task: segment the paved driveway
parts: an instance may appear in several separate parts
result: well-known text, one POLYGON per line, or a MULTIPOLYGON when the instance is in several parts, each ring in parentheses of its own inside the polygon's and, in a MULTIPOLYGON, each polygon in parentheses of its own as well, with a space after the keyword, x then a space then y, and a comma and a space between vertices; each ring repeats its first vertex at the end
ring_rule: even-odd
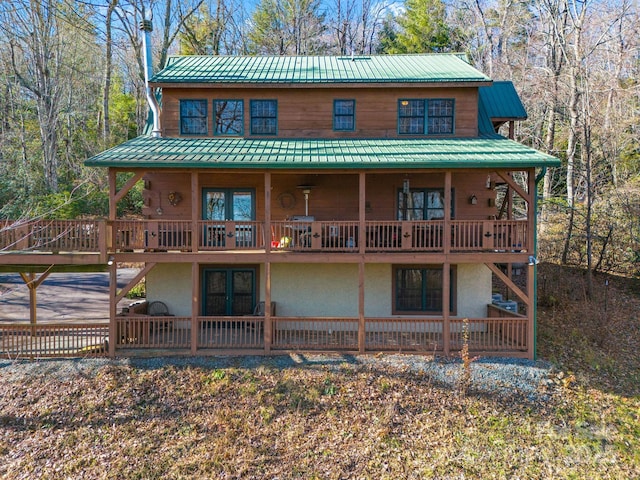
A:
MULTIPOLYGON (((38 321, 56 322, 63 321, 76 321, 81 322, 89 320, 108 321, 109 313, 108 293, 109 289, 109 273, 105 272, 98 273, 51 273, 37 289, 37 313, 38 321)), ((0 320, 29 321, 29 291, 21 277, 17 274, 0 274, 0 320)), ((137 274, 138 269, 118 269, 118 288, 122 287, 137 274)), ((125 298, 119 305, 119 309, 133 301, 125 298)))

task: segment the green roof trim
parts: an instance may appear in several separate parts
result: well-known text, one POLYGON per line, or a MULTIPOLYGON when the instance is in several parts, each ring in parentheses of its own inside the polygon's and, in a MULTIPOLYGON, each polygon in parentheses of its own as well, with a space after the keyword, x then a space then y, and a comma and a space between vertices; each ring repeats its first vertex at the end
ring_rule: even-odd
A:
POLYGON ((479 101, 483 106, 489 118, 493 119, 510 120, 523 120, 527 119, 527 113, 513 84, 511 81, 496 81, 490 86, 481 86, 479 89, 479 101))
POLYGON ((474 138, 368 139, 255 139, 233 138, 157 138, 145 136, 138 137, 88 159, 85 164, 92 167, 148 168, 257 169, 321 169, 460 168, 506 168, 560 166, 558 159, 501 136, 495 134, 474 138))
POLYGON ((472 66, 457 54, 415 54, 410 55, 332 56, 176 56, 170 57, 164 69, 153 76, 150 81, 160 86, 165 83, 258 84, 310 84, 415 83, 450 82, 491 82, 491 79, 472 66))

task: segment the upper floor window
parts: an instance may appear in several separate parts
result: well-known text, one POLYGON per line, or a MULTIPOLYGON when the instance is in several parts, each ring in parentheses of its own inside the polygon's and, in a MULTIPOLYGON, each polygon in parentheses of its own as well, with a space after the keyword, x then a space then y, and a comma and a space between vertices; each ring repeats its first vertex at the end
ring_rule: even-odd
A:
POLYGON ((184 135, 208 135, 207 106, 207 100, 180 100, 180 133, 184 135))
POLYGON ((333 126, 335 131, 351 131, 355 130, 355 100, 334 100, 334 113, 333 126))
POLYGON ((454 110, 454 101, 451 99, 430 99, 428 102, 428 134, 452 134, 454 130, 453 126, 454 110))
POLYGON ((244 102, 241 100, 214 100, 215 122, 215 135, 241 136, 244 131, 244 102))
POLYGON ((251 100, 251 134, 256 135, 277 135, 277 100, 251 100))
POLYGON ((416 135, 425 134, 454 134, 454 99, 400 99, 398 103, 398 134, 412 134, 416 135))

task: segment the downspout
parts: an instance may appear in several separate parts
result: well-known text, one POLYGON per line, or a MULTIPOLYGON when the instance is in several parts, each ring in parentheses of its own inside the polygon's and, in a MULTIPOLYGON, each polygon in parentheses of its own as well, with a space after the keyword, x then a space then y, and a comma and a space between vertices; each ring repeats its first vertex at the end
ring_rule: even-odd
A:
POLYGON ((140 24, 140 28, 143 33, 142 40, 143 44, 144 66, 146 97, 153 115, 153 124, 152 137, 161 137, 160 111, 160 107, 153 91, 153 89, 149 85, 149 81, 153 74, 151 43, 152 21, 145 19, 140 24))
MULTIPOLYGON (((537 260, 537 217, 538 187, 539 183, 544 177, 548 168, 543 165, 541 172, 535 177, 535 188, 533 198, 534 230, 535 234, 534 235, 533 255, 537 260)), ((537 299, 538 277, 537 266, 534 265, 534 279, 533 277, 534 285, 533 308, 534 327, 533 348, 534 360, 537 360, 537 299)))

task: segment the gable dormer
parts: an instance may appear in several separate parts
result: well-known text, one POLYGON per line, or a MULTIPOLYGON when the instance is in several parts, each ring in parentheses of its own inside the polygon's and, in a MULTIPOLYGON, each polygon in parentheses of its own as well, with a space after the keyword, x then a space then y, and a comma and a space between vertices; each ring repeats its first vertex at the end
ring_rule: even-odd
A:
POLYGON ((165 68, 151 79, 151 84, 163 92, 163 123, 166 136, 173 137, 316 138, 384 138, 475 137, 478 133, 478 87, 491 85, 490 79, 455 54, 426 54, 418 55, 340 57, 336 56, 274 57, 246 57, 200 56, 172 57, 165 68))

